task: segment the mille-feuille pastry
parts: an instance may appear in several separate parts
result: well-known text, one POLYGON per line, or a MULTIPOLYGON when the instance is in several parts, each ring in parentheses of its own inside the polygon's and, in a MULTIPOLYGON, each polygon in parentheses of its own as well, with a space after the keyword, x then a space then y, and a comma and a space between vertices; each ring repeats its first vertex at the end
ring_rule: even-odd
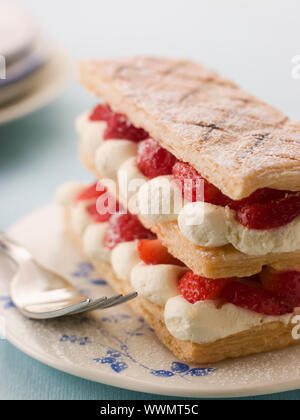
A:
POLYGON ((181 359, 197 362, 210 362, 284 347, 295 343, 291 333, 293 316, 300 304, 299 288, 300 280, 300 166, 300 125, 290 121, 281 113, 243 91, 231 82, 200 66, 189 62, 149 58, 134 58, 110 61, 82 63, 81 80, 87 88, 106 102, 78 119, 81 159, 106 186, 95 197, 95 186, 79 193, 76 185, 61 189, 60 196, 65 208, 68 230, 99 269, 120 291, 137 290, 140 296, 133 304, 155 330, 164 343, 181 359), (118 182, 115 194, 120 201, 115 210, 129 208, 135 214, 115 215, 103 210, 103 199, 110 189, 109 180, 118 182), (148 212, 153 203, 162 211, 148 212), (169 211, 163 211, 170 200, 169 211), (166 181, 170 188, 165 190, 166 181))
POLYGON ((149 230, 142 225, 137 217, 124 209, 99 181, 96 185, 86 186, 80 183, 69 183, 59 189, 57 199, 63 207, 66 230, 73 241, 93 264, 96 270, 120 293, 125 294, 138 291, 139 296, 129 303, 134 311, 145 319, 154 330, 159 339, 181 360, 196 363, 212 363, 231 358, 280 349, 297 343, 292 334, 294 316, 300 303, 299 285, 300 281, 300 273, 289 269, 278 272, 270 267, 265 267, 259 275, 243 278, 227 278, 212 280, 196 274, 169 253, 160 240, 149 230))

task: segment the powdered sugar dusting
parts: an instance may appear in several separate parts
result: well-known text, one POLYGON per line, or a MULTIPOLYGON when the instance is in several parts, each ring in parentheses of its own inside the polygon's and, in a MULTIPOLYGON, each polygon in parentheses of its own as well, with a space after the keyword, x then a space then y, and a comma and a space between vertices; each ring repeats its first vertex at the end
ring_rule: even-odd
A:
POLYGON ((93 71, 105 77, 106 84, 118 91, 124 112, 128 111, 128 115, 133 123, 140 124, 162 143, 180 159, 190 162, 195 168, 228 195, 237 199, 247 196, 260 187, 272 186, 281 189, 300 190, 300 135, 299 124, 291 122, 279 111, 254 97, 238 87, 232 82, 224 78, 200 65, 187 61, 156 58, 139 57, 110 61, 93 62, 93 71), (140 115, 131 106, 135 106, 147 116, 142 121, 140 115))

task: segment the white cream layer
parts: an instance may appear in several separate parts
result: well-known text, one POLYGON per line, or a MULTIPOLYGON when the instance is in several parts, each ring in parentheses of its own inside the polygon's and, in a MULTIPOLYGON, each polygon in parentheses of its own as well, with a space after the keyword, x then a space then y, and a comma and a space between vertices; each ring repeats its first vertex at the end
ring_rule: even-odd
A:
POLYGON ((106 223, 94 224, 86 209, 92 200, 75 203, 74 201, 79 192, 84 188, 82 184, 71 183, 61 187, 57 196, 59 203, 70 208, 73 228, 83 241, 84 249, 87 255, 96 261, 103 262, 110 262, 117 277, 125 282, 130 281, 140 297, 165 308, 164 317, 167 328, 174 337, 183 340, 190 340, 200 344, 208 343, 263 324, 277 320, 288 323, 291 316, 287 315, 282 317, 270 317, 262 315, 228 304, 219 309, 215 302, 208 301, 204 302, 199 302, 193 305, 186 301, 178 292, 178 279, 186 272, 187 268, 174 265, 146 265, 140 259, 137 246, 138 240, 119 244, 111 251, 105 247, 104 240, 108 224, 106 223))
POLYGON ((289 323, 293 315, 290 314, 279 317, 265 316, 236 306, 228 303, 218 308, 217 302, 211 301, 200 301, 194 304, 189 303, 181 296, 177 296, 168 300, 165 307, 164 316, 166 325, 171 334, 176 338, 184 341, 189 340, 201 344, 207 344, 215 341, 264 324, 276 321, 280 321, 285 324, 289 323))
POLYGON ((294 252, 300 249, 300 216, 285 226, 276 229, 262 230, 257 230, 245 228, 236 220, 234 211, 220 206, 216 206, 208 203, 197 202, 186 204, 179 214, 178 221, 179 227, 184 236, 192 242, 198 245, 208 247, 214 247, 223 246, 230 243, 237 249, 243 253, 254 256, 265 255, 271 253, 275 253, 294 252))
POLYGON ((89 121, 88 112, 78 118, 77 125, 80 140, 91 156, 95 156, 95 164, 102 177, 107 177, 118 180, 120 199, 134 214, 138 210, 144 217, 152 223, 159 223, 176 220, 183 235, 189 240, 197 245, 205 247, 220 247, 231 243, 236 249, 248 255, 259 256, 271 253, 286 253, 300 250, 300 217, 287 225, 276 229, 262 230, 248 229, 237 222, 234 212, 227 208, 212 205, 208 203, 189 203, 185 204, 181 202, 180 193, 172 183, 169 192, 166 192, 165 181, 168 177, 158 177, 149 181, 139 170, 135 162, 137 147, 135 143, 124 140, 116 140, 102 141, 106 123, 89 121), (170 212, 165 210, 170 208, 170 212))

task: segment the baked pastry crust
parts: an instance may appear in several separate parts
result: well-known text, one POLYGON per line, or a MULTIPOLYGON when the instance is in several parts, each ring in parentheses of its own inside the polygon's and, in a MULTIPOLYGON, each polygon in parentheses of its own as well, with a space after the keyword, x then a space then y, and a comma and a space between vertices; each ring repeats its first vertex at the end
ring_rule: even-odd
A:
POLYGON ((133 124, 146 130, 167 149, 179 159, 188 162, 212 183, 233 199, 238 200, 248 196, 259 188, 269 187, 277 189, 300 191, 300 123, 291 121, 279 111, 244 91, 230 81, 198 64, 188 61, 146 57, 133 57, 114 60, 82 62, 80 68, 80 81, 93 94, 100 96, 118 111, 127 115, 133 124))
MULTIPOLYGON (((198 246, 194 244, 184 237, 179 228, 177 222, 167 222, 153 225, 139 215, 140 220, 144 226, 152 230, 160 238, 171 254, 182 261, 188 267, 197 274, 210 278, 239 277, 249 277, 260 272, 265 265, 270 266, 279 271, 294 270, 300 271, 300 251, 292 253, 272 254, 261 256, 252 256, 241 253, 231 245, 217 248, 206 248, 198 246)), ((96 179, 102 179, 101 174, 95 169, 94 160, 88 153, 81 143, 80 148, 80 158, 82 163, 95 175, 96 179)))
MULTIPOLYGON (((293 324, 286 325, 279 321, 277 321, 259 326, 211 343, 202 345, 189 341, 178 340, 169 333, 164 321, 163 308, 139 297, 129 303, 134 312, 143 317, 148 324, 153 328, 157 336, 162 342, 178 359, 192 363, 215 363, 230 358, 234 358, 275 350, 279 350, 289 346, 299 343, 292 338, 292 330, 294 326, 293 324)), ((134 291, 130 283, 119 280, 115 275, 110 263, 91 261, 101 276, 105 278, 116 291, 123 294, 130 293, 134 291)), ((72 229, 71 223, 70 208, 65 208, 65 225, 67 233, 84 254, 81 238, 76 235, 72 229)))

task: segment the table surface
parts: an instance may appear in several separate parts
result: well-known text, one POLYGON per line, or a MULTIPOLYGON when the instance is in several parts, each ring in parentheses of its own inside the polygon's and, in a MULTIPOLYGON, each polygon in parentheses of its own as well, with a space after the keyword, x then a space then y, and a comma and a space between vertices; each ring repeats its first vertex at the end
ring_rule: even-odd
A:
MULTIPOLYGON (((273 1, 247 0, 212 0, 206 1, 188 0, 192 8, 187 8, 184 1, 176 0, 153 1, 147 3, 134 0, 127 2, 112 0, 104 5, 96 0, 79 0, 72 3, 72 15, 66 32, 64 17, 69 14, 69 3, 56 0, 44 3, 37 0, 25 0, 18 3, 24 3, 52 36, 60 40, 76 57, 126 55, 141 53, 192 57, 203 62, 235 80, 244 87, 276 106, 295 119, 299 119, 300 80, 294 80, 291 75, 291 58, 300 53, 299 46, 299 28, 298 19, 300 8, 298 0, 273 1), (82 15, 85 20, 85 27, 81 27, 82 15), (116 15, 115 10, 121 7, 121 11, 116 15), (133 7, 124 9, 125 3, 133 7), (168 22, 166 32, 166 17, 168 22), (141 19, 146 15, 148 19, 141 19)), ((88 180, 92 177, 79 163, 77 153, 77 142, 73 121, 78 114, 94 104, 95 100, 89 96, 74 82, 62 97, 49 106, 32 115, 4 126, 0 127, 0 189, 1 193, 0 230, 6 228, 25 214, 51 201, 57 187, 64 182, 71 180, 88 180)), ((136 399, 157 399, 160 397, 118 389, 72 377, 43 365, 23 354, 4 340, 0 341, 0 399, 88 399, 92 400, 111 399, 117 400, 136 399)), ((300 399, 300 390, 255 399, 300 399)))

